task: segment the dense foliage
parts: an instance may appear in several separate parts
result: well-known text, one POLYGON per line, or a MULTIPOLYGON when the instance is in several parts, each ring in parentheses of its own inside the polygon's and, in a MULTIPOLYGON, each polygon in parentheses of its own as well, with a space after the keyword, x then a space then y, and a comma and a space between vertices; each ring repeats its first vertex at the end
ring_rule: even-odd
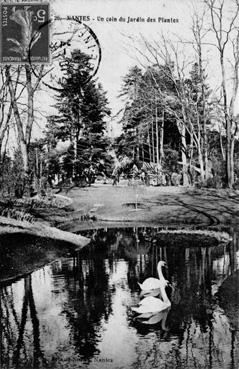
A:
POLYGON ((184 174, 183 181, 185 183, 215 186, 223 186, 226 182, 224 156, 225 138, 219 130, 219 126, 214 127, 215 117, 215 107, 205 73, 200 71, 199 65, 195 62, 187 75, 179 76, 173 62, 168 61, 166 64, 149 66, 144 71, 136 66, 130 69, 124 78, 121 93, 125 100, 125 106, 121 121, 123 128, 122 135, 115 140, 115 147, 118 157, 128 157, 140 167, 144 161, 157 167, 159 172, 171 175, 175 172, 184 174))
POLYGON ((105 119, 110 113, 106 96, 101 85, 92 80, 89 81, 90 66, 88 57, 80 52, 76 52, 73 59, 67 59, 66 77, 62 83, 62 90, 57 98, 57 105, 58 115, 48 117, 47 136, 50 149, 49 168, 52 174, 59 174, 65 178, 77 180, 81 179, 87 173, 97 174, 102 172, 106 173, 111 170, 111 158, 108 152, 108 148, 110 143, 106 135, 106 124, 105 119), (70 142, 62 152, 58 149, 58 142, 70 142))

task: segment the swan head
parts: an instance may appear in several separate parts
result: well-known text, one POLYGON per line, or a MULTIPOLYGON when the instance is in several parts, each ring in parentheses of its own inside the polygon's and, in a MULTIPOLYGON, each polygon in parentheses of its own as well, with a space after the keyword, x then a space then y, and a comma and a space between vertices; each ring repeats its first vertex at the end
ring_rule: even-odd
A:
POLYGON ((167 268, 167 263, 164 261, 159 261, 158 264, 158 268, 162 267, 163 266, 167 268))

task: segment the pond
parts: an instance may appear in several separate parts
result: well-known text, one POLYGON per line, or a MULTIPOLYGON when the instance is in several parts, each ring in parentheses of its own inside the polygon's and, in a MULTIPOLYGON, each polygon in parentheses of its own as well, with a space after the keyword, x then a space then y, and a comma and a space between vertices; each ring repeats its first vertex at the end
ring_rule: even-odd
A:
POLYGON ((233 240, 229 245, 205 246, 203 242, 192 245, 161 243, 154 237, 158 229, 142 228, 87 230, 84 234, 92 239, 91 244, 79 252, 66 258, 56 261, 12 283, 0 288, 1 339, 0 348, 0 368, 102 368, 140 368, 185 369, 190 368, 237 369, 239 361, 239 248, 238 235, 233 233, 233 240), (157 277, 157 264, 160 259, 166 261, 168 268, 162 269, 166 279, 170 281, 172 288, 167 290, 172 306, 151 319, 139 320, 131 310, 140 300, 140 289, 138 283, 143 281, 148 277, 157 277))

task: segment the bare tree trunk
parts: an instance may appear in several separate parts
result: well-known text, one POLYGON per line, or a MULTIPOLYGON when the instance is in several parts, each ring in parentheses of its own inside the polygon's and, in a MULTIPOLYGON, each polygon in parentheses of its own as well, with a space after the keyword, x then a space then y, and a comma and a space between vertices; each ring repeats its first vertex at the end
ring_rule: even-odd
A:
POLYGON ((204 164, 202 152, 200 146, 198 148, 198 159, 200 168, 200 172, 203 183, 205 181, 205 177, 204 164))
POLYGON ((26 76, 27 96, 27 101, 28 99, 27 106, 27 122, 25 138, 26 138, 26 144, 29 145, 30 143, 31 136, 34 119, 34 90, 32 84, 32 78, 30 68, 27 64, 25 67, 26 76))
POLYGON ((151 154, 151 150, 150 135, 150 131, 149 124, 147 121, 147 125, 148 133, 147 131, 148 135, 148 145, 149 157, 151 163, 152 160, 151 154))
POLYGON ((204 145, 204 161, 205 171, 205 175, 206 181, 209 177, 209 173, 208 158, 208 139, 206 130, 205 128, 204 135, 204 139, 203 137, 204 145))
POLYGON ((29 171, 27 145, 24 134, 22 122, 20 116, 20 115, 17 104, 15 90, 13 86, 12 81, 10 74, 10 68, 8 65, 6 68, 6 76, 8 80, 9 93, 10 93, 12 107, 18 132, 18 137, 22 156, 23 164, 24 175, 27 176, 29 171))
POLYGON ((1 143, 0 146, 1 151, 0 154, 0 160, 3 162, 5 159, 7 151, 7 148, 9 140, 9 133, 10 129, 8 124, 6 132, 4 139, 5 138, 4 146, 2 141, 1 143))
POLYGON ((190 137, 190 141, 191 139, 190 146, 190 150, 189 165, 189 174, 190 176, 189 181, 190 185, 194 185, 194 178, 192 170, 192 165, 194 150, 193 141, 191 135, 190 137))
POLYGON ((231 122, 230 118, 228 114, 227 105, 227 99, 226 84, 226 80, 224 62, 224 56, 222 52, 220 59, 221 68, 222 74, 222 84, 223 100, 223 104, 224 114, 226 125, 226 182, 229 188, 231 188, 233 183, 232 178, 232 170, 231 165, 232 161, 231 156, 231 122))
POLYGON ((230 165, 231 169, 232 185, 234 184, 234 179, 235 181, 234 174, 234 156, 235 140, 235 136, 234 136, 231 142, 231 147, 230 158, 231 162, 230 165))
POLYGON ((73 133, 73 157, 72 174, 72 180, 76 175, 76 168, 77 152, 77 144, 78 142, 77 135, 75 135, 73 133))
POLYGON ((155 117, 156 139, 156 159, 157 167, 159 168, 160 163, 159 154, 159 132, 158 121, 157 106, 155 109, 155 117))
POLYGON ((139 145, 140 147, 139 143, 140 139, 139 141, 139 132, 137 126, 136 128, 136 160, 138 164, 139 160, 139 155, 140 157, 139 152, 139 145))
POLYGON ((225 155, 225 151, 223 147, 222 137, 221 130, 219 133, 220 143, 220 147, 223 161, 227 160, 226 159, 225 155))
POLYGON ((164 109, 162 112, 162 120, 160 126, 160 140, 159 145, 160 161, 160 166, 162 163, 163 158, 164 160, 164 109))
POLYGON ((154 145, 155 147, 154 142, 154 122, 152 118, 152 128, 151 132, 152 136, 152 161, 154 164, 155 160, 155 149, 154 145))
MULTIPOLYGON (((12 105, 10 104, 8 112, 7 117, 6 119, 3 118, 1 123, 0 130, 0 154, 1 156, 2 149, 2 145, 5 135, 9 129, 9 124, 12 114, 12 105)), ((0 102, 4 105, 5 103, 5 101, 0 102)))
POLYGON ((231 156, 232 152, 231 147, 232 138, 231 140, 231 124, 230 119, 227 114, 226 119, 226 182, 229 188, 231 188, 233 183, 233 176, 232 169, 231 165, 233 161, 233 159, 231 156))
POLYGON ((202 152, 203 156, 202 161, 203 159, 204 172, 205 180, 207 180, 209 176, 208 167, 208 140, 206 123, 207 119, 206 114, 206 107, 205 90, 203 72, 202 62, 201 49, 201 45, 200 43, 199 56, 199 62, 200 80, 201 84, 202 104, 202 115, 203 123, 202 142, 202 152))
POLYGON ((182 148, 181 152, 182 158, 182 164, 183 168, 182 170, 183 180, 183 184, 184 186, 188 186, 189 184, 187 172, 188 172, 187 167, 188 169, 187 163, 187 159, 185 151, 186 147, 186 130, 185 125, 182 124, 181 127, 181 140, 182 148))

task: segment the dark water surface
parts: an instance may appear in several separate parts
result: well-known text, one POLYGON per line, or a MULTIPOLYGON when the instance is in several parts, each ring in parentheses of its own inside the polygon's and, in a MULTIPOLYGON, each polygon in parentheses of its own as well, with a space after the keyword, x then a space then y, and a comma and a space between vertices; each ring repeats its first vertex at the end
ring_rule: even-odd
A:
POLYGON ((142 228, 126 229, 104 229, 87 231, 83 234, 92 238, 91 246, 87 247, 76 255, 53 263, 11 284, 0 289, 1 338, 0 355, 0 368, 101 368, 138 368, 183 369, 192 368, 235 369, 239 368, 239 246, 238 235, 232 232, 233 240, 230 244, 210 247, 205 247, 203 243, 191 246, 163 244, 153 238, 157 229, 142 228), (172 304, 171 309, 154 318, 150 324, 144 324, 136 320, 130 308, 140 300, 138 283, 150 276, 157 277, 156 265, 159 260, 165 260, 169 268, 162 271, 173 286, 170 296, 172 304))

